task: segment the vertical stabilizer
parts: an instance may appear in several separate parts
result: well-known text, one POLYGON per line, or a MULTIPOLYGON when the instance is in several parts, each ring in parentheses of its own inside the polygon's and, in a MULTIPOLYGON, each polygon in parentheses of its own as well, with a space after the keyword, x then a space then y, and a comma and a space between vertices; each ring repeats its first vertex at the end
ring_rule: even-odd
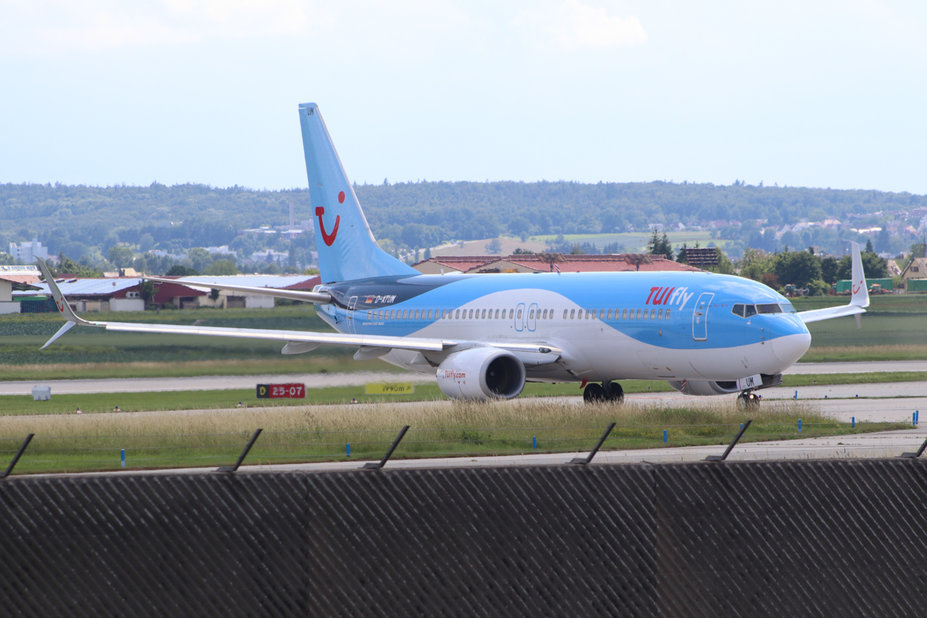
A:
POLYGON ((377 245, 352 187, 347 178, 316 103, 304 103, 299 106, 299 111, 310 192, 311 204, 322 282, 340 281, 387 275, 419 274, 417 271, 381 250, 377 245))

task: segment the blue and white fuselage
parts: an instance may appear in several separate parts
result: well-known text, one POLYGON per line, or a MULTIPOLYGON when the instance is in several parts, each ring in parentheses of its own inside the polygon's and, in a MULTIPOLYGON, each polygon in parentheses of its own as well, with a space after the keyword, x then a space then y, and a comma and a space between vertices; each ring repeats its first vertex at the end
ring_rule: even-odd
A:
POLYGON ((806 322, 861 314, 869 303, 858 246, 854 247, 852 263, 853 294, 847 306, 796 313, 787 299, 763 284, 739 277, 698 272, 658 272, 424 275, 382 251, 376 243, 315 103, 300 104, 299 111, 322 281, 327 282, 310 292, 202 283, 202 287, 263 294, 315 303, 319 315, 335 329, 335 333, 89 321, 76 315, 58 289, 45 263, 39 262, 66 323, 46 346, 77 324, 122 331, 200 335, 283 341, 283 354, 307 353, 323 343, 356 347, 355 358, 379 358, 413 370, 434 373, 442 391, 450 397, 469 399, 508 398, 518 396, 526 381, 577 381, 585 384, 584 398, 591 401, 620 400, 623 395, 618 379, 664 379, 683 392, 700 396, 739 392, 743 403, 755 402, 753 390, 778 383, 783 372, 806 352, 811 342, 806 322))
MULTIPOLYGON (((527 379, 544 381, 641 379, 730 381, 749 376, 778 374, 798 360, 810 346, 810 334, 788 300, 761 283, 737 277, 699 272, 622 272, 614 273, 426 275, 375 278, 321 286, 316 290, 330 293, 335 302, 318 307, 320 315, 337 330, 348 333, 489 342, 504 348, 506 344, 533 344, 562 350, 558 359, 526 366, 527 379)), ((423 354, 432 361, 425 365, 416 354, 405 351, 385 355, 384 359, 412 369, 430 370, 442 360, 439 354, 423 354)))

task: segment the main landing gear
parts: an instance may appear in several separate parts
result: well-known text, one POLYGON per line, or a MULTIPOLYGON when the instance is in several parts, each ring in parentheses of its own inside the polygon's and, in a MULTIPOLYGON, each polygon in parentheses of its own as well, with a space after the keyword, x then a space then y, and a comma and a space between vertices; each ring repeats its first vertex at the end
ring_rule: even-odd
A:
POLYGON ((761 396, 757 394, 754 391, 750 390, 748 391, 743 391, 737 398, 737 408, 743 410, 755 410, 759 408, 760 404, 761 396))
POLYGON ((597 383, 590 383, 586 385, 583 394, 584 401, 587 403, 622 403, 624 396, 623 390, 619 383, 610 381, 603 381, 601 384, 597 383))

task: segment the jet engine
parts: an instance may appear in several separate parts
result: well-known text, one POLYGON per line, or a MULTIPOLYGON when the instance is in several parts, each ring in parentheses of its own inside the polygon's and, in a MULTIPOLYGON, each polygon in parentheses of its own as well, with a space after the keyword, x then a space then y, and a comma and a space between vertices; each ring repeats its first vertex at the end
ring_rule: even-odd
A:
POLYGON ((758 374, 753 376, 727 381, 684 380, 667 381, 673 388, 687 395, 704 396, 728 394, 780 385, 782 381, 782 374, 758 374))
POLYGON ((437 381, 440 389, 447 396, 453 399, 483 400, 494 399, 510 399, 519 395, 525 385, 526 371, 523 363, 513 354, 504 350, 490 347, 477 347, 450 354, 437 368, 437 381))
POLYGON ((704 396, 727 394, 740 392, 736 381, 709 381, 684 380, 680 381, 669 381, 668 383, 675 389, 687 395, 704 396))

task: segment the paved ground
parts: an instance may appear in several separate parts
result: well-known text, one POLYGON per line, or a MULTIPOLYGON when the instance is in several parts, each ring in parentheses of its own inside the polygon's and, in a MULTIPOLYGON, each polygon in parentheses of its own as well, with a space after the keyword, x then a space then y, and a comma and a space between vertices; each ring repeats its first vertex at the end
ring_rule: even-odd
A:
POLYGON ((31 395, 33 387, 37 385, 50 386, 53 394, 113 393, 165 391, 253 389, 257 384, 272 383, 304 383, 310 388, 367 384, 371 382, 434 382, 434 376, 414 373, 380 372, 355 372, 351 373, 339 373, 292 375, 206 376, 175 378, 89 379, 0 382, 0 395, 31 395))
MULTIPOLYGON (((195 390, 213 390, 251 388, 260 383, 299 382, 304 383, 310 388, 364 384, 371 382, 393 382, 400 381, 422 383, 434 381, 434 376, 407 372, 357 372, 340 374, 325 374, 242 376, 206 376, 178 378, 90 379, 68 380, 21 381, 0 382, 0 395, 31 394, 33 386, 37 384, 51 386, 53 394, 77 394, 99 392, 117 393, 122 392, 172 391, 195 390)), ((803 374, 921 371, 927 376, 927 360, 921 361, 884 361, 864 363, 801 363, 792 367, 788 373, 803 374)), ((927 395, 927 389, 920 392, 927 395)))

